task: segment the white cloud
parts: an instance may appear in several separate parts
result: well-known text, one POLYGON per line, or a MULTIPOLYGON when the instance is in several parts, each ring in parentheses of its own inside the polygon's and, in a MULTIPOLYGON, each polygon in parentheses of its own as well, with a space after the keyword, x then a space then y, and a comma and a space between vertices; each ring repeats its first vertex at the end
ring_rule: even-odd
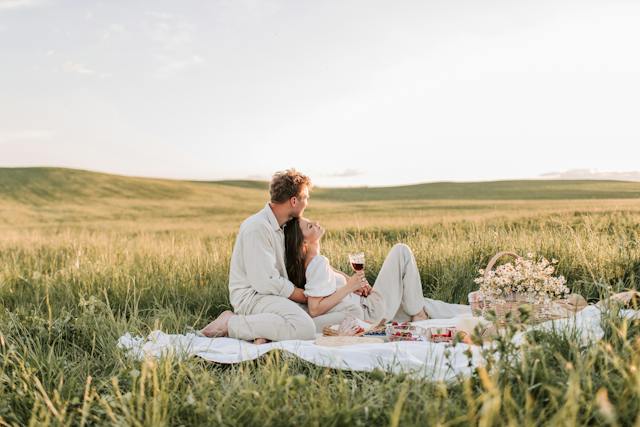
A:
POLYGON ((154 12, 149 14, 152 19, 147 26, 147 33, 150 39, 158 44, 161 49, 168 51, 174 51, 182 49, 191 45, 194 39, 195 26, 184 19, 175 17, 171 14, 154 12))
POLYGON ((349 178, 359 176, 361 176, 365 174, 365 172, 359 170, 353 169, 349 169, 349 168, 342 171, 326 175, 327 177, 338 178, 349 178))
POLYGON ((551 172, 540 175, 541 178, 550 179, 573 180, 610 180, 633 181, 640 181, 640 171, 612 172, 614 171, 600 171, 593 169, 574 169, 561 172, 551 172))
POLYGON ((245 177, 247 178, 245 179, 249 180, 266 181, 270 181, 272 177, 268 175, 258 174, 251 174, 245 177))
POLYGON ((54 136, 55 132, 51 130, 43 129, 23 129, 19 130, 5 131, 0 131, 0 143, 16 142, 29 141, 35 141, 51 139, 54 136))
POLYGON ((148 14, 151 19, 147 24, 147 36, 155 43, 154 56, 158 64, 156 71, 156 77, 162 78, 166 78, 175 74, 203 63, 205 59, 194 49, 194 42, 196 34, 196 29, 194 25, 182 18, 163 12, 153 12, 148 14))
POLYGON ((27 7, 35 6, 41 3, 41 1, 35 0, 0 0, 0 10, 17 9, 27 7))
POLYGON ((92 75, 97 73, 95 71, 84 64, 71 61, 67 61, 63 66, 63 70, 70 73, 82 74, 87 75, 92 75))
POLYGON ((68 73, 78 74, 88 76, 95 76, 102 79, 104 78, 111 77, 111 74, 107 73, 99 72, 93 69, 82 63, 72 61, 68 61, 63 64, 62 70, 68 73))
POLYGON ((161 65, 158 69, 156 73, 156 77, 169 77, 174 74, 186 69, 196 66, 203 63, 204 59, 198 55, 194 55, 187 58, 174 58, 167 56, 157 56, 161 63, 161 65))
POLYGON ((124 25, 120 24, 110 24, 107 29, 103 31, 102 35, 102 39, 105 40, 111 39, 112 37, 121 35, 125 33, 126 29, 124 25))

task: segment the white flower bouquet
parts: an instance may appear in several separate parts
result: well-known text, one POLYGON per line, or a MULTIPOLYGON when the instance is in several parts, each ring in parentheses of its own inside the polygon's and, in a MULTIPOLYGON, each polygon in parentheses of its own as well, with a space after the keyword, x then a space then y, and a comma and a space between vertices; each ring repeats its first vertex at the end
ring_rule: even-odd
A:
POLYGON ((502 300, 506 296, 514 293, 526 295, 528 300, 533 303, 548 303, 555 299, 561 298, 567 295, 570 291, 566 284, 564 276, 554 276, 555 266, 558 261, 554 259, 550 261, 543 257, 537 258, 532 253, 528 253, 526 257, 517 257, 514 263, 506 263, 492 270, 478 269, 480 276, 473 281, 479 285, 481 291, 485 297, 490 297, 496 300, 502 300))
POLYGON ((472 309, 476 314, 485 314, 487 310, 493 310, 499 318, 503 317, 507 312, 511 311, 515 317, 518 317, 518 308, 524 304, 530 304, 533 310, 531 314, 534 321, 543 321, 549 318, 548 308, 553 301, 566 297, 571 292, 566 285, 566 280, 562 275, 554 276, 557 260, 553 259, 549 261, 543 257, 537 257, 529 252, 525 258, 511 252, 500 252, 493 257, 485 269, 478 270, 479 276, 474 281, 479 287, 479 291, 471 293, 469 298, 472 309), (501 265, 494 269, 495 262, 504 255, 509 255, 515 258, 514 262, 501 265))

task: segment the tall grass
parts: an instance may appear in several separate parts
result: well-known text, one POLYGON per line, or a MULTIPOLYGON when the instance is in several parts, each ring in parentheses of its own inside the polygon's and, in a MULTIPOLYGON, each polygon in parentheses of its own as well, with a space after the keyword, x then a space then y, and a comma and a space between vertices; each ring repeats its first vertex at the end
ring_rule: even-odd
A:
MULTIPOLYGON (((132 225, 104 227, 28 226, 12 229, 0 238, 0 425, 69 425, 106 424, 137 425, 539 425, 570 425, 583 424, 640 425, 640 339, 637 322, 620 320, 613 312, 605 317, 606 338, 594 346, 582 347, 574 337, 550 333, 531 334, 522 348, 511 347, 507 337, 497 344, 501 358, 490 351, 485 355, 491 363, 471 376, 448 383, 435 383, 401 375, 336 371, 314 366, 277 351, 257 361, 227 367, 194 359, 130 360, 114 344, 123 332, 144 335, 156 327, 175 334, 199 327, 228 307, 227 277, 234 230, 212 232, 192 226, 166 228, 157 221, 147 228, 132 225)), ((392 244, 402 241, 413 247, 422 277, 425 295, 451 302, 465 302, 477 271, 500 249, 537 253, 560 260, 559 269, 574 290, 594 301, 610 289, 637 288, 640 280, 640 212, 612 210, 608 212, 535 214, 522 210, 507 216, 461 220, 433 219, 414 224, 407 215, 378 227, 374 221, 364 221, 357 226, 342 223, 326 235, 322 251, 338 266, 348 272, 347 252, 357 248, 367 253, 367 272, 372 282, 392 244)), ((327 223, 339 220, 327 215, 327 223)))

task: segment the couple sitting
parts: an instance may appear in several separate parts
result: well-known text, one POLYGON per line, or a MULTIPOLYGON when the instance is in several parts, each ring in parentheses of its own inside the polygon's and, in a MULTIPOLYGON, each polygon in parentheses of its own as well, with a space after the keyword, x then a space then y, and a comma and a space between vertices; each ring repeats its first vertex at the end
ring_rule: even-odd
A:
POLYGON ((362 270, 350 276, 333 268, 325 257, 320 254, 320 241, 325 229, 302 216, 308 204, 311 183, 309 178, 292 169, 274 174, 270 187, 271 201, 259 212, 243 222, 236 240, 231 259, 229 283, 230 299, 234 312, 226 311, 200 331, 208 337, 227 336, 259 343, 294 339, 311 340, 325 326, 339 323, 349 315, 375 324, 381 320, 423 320, 428 319, 430 302, 434 311, 444 312, 444 317, 452 317, 469 308, 425 299, 416 262, 409 246, 396 244, 386 258, 373 287, 367 281, 362 270))

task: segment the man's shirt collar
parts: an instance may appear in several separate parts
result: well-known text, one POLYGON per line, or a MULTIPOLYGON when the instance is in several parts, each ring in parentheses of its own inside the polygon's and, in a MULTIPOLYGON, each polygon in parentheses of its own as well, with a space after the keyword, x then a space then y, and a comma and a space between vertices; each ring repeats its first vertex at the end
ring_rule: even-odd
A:
POLYGON ((281 228, 279 224, 269 204, 270 203, 267 203, 264 209, 266 212, 267 217, 269 222, 272 226, 275 231, 279 231, 283 229, 281 228))

